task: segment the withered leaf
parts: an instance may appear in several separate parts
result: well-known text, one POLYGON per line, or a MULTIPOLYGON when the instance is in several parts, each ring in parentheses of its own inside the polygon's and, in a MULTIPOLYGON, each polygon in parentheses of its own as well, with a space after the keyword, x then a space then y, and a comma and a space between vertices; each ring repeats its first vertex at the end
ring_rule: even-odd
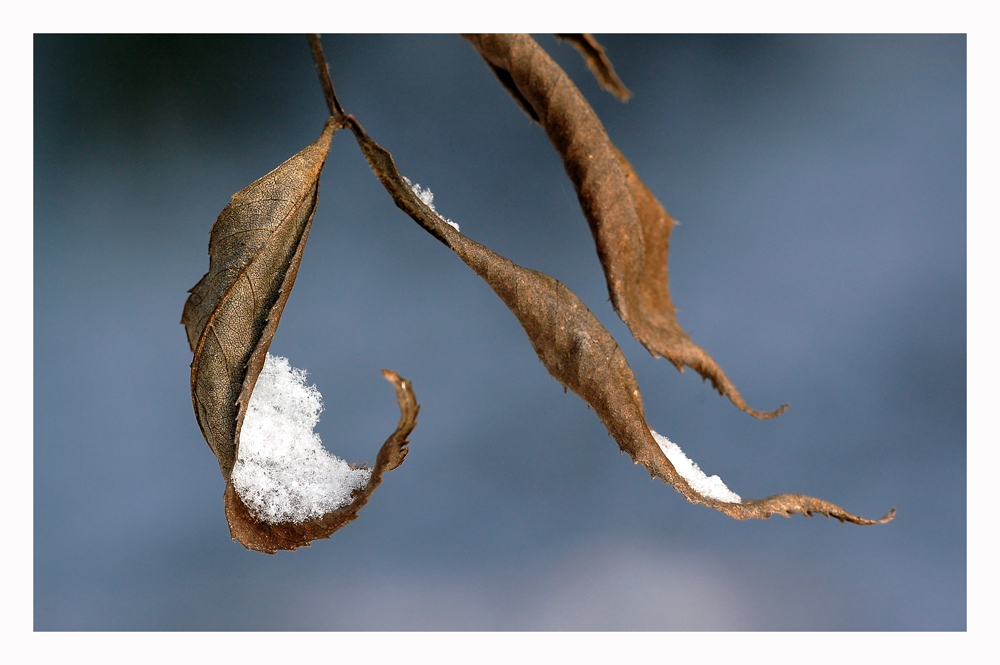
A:
POLYGON ((561 157, 593 236, 615 311, 640 343, 653 355, 666 357, 680 370, 691 367, 742 410, 758 418, 774 418, 786 409, 787 405, 766 413, 750 408, 718 364, 679 326, 669 292, 667 264, 670 232, 675 223, 610 140, 599 119, 569 77, 529 35, 465 35, 522 107, 530 110, 529 115, 542 126, 561 157))
POLYGON ((603 89, 614 95, 622 102, 626 102, 632 95, 617 75, 611 62, 606 55, 603 47, 591 34, 583 33, 579 34, 556 34, 557 38, 568 42, 580 52, 589 68, 603 89))
POLYGON ((728 503, 700 494, 679 474, 654 439, 645 418, 641 396, 634 374, 615 340, 579 298, 566 286, 546 274, 521 267, 461 234, 419 199, 399 172, 390 153, 373 140, 353 116, 346 116, 345 124, 354 134, 371 167, 399 207, 433 236, 449 247, 492 288, 519 320, 539 358, 552 376, 583 399, 597 414, 621 449, 647 468, 651 474, 672 486, 690 502, 708 506, 737 519, 766 518, 774 514, 789 515, 793 513, 820 514, 859 524, 872 524, 891 520, 894 510, 878 521, 861 518, 829 502, 798 494, 780 494, 765 499, 728 503))
POLYGON ((212 227, 209 247, 210 269, 192 290, 181 315, 193 354, 191 388, 196 417, 205 439, 216 456, 227 485, 225 493, 226 512, 233 537, 249 548, 272 553, 278 549, 294 549, 329 534, 355 518, 381 480, 381 473, 399 466, 406 452, 406 437, 413 428, 418 408, 410 384, 391 371, 383 372, 395 386, 402 415, 396 430, 383 445, 368 484, 353 495, 350 504, 311 522, 277 525, 262 522, 251 515, 233 487, 232 472, 238 456, 240 432, 249 401, 294 282, 318 202, 319 179, 334 132, 343 125, 331 117, 319 139, 272 171, 235 194, 212 227))
POLYGON ((329 121, 319 139, 271 172, 234 194, 212 228, 209 245, 210 269, 191 291, 181 316, 194 357, 192 365, 192 396, 199 425, 207 442, 218 459, 224 477, 228 480, 236 460, 239 430, 251 394, 289 294, 294 283, 317 204, 319 178, 336 125, 329 121))
POLYGON ((292 550, 309 545, 312 541, 327 537, 356 518, 382 480, 383 473, 399 467, 408 452, 408 436, 416 426, 419 409, 411 383, 390 370, 382 370, 383 375, 394 385, 401 414, 397 427, 380 449, 368 483, 353 494, 351 502, 316 519, 298 523, 270 524, 257 519, 246 506, 235 489, 231 481, 227 483, 225 494, 225 507, 232 537, 249 549, 272 554, 279 550, 292 550))

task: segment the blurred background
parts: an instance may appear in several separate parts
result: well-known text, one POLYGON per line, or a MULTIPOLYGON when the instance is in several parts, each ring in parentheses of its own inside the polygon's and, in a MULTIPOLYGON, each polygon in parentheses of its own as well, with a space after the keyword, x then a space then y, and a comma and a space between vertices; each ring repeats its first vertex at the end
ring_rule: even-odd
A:
POLYGON ((634 97, 624 105, 600 89, 573 48, 548 36, 537 37, 591 102, 612 138, 680 225, 671 237, 670 283, 680 322, 757 409, 792 408, 776 421, 758 421, 736 409, 696 375, 647 354, 613 313, 586 223, 555 151, 459 36, 324 36, 324 44, 340 99, 415 183, 433 189, 437 209, 473 238, 519 264, 553 275, 574 290, 613 334, 636 372, 650 424, 745 499, 796 491, 824 498, 869 518, 899 509, 890 525, 861 528, 818 517, 741 522, 692 504, 622 456, 593 412, 546 373, 513 315, 477 276, 392 204, 347 131, 335 135, 302 268, 270 351, 307 370, 327 405, 317 429, 330 452, 369 465, 399 416, 392 389, 378 371, 389 367, 412 381, 422 409, 406 464, 389 474, 357 521, 309 548, 270 556, 246 550, 228 537, 218 464, 197 429, 189 389, 191 355, 179 320, 187 292, 208 269, 208 231, 231 195, 317 138, 327 113, 304 36, 35 36, 34 66, 34 626, 36 630, 962 630, 966 629, 966 43, 964 35, 766 36, 597 36, 634 97))

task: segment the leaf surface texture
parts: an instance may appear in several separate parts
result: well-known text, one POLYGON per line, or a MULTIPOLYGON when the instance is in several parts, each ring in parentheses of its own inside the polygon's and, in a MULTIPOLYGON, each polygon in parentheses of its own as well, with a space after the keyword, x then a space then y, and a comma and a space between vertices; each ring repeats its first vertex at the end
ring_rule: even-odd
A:
POLYGON ((723 370, 678 324, 669 292, 667 262, 670 234, 675 222, 611 141, 597 116, 570 78, 529 35, 465 35, 466 39, 474 46, 522 108, 530 109, 529 116, 543 127, 562 160, 594 239, 613 307, 635 337, 652 355, 666 357, 680 370, 691 367, 742 410, 758 418, 773 418, 785 411, 787 405, 765 412, 750 408, 723 370))
POLYGON ((238 455, 240 431, 249 401, 295 279, 316 210, 320 176, 334 132, 342 125, 331 117, 318 139, 274 170, 236 193, 212 227, 209 246, 210 262, 209 272, 192 288, 181 318, 193 354, 191 386, 194 409, 203 435, 218 460, 226 484, 225 505, 232 536, 249 548, 271 553, 279 549, 294 549, 329 534, 355 518, 381 480, 382 473, 397 467, 406 455, 407 437, 415 425, 418 408, 411 384, 387 369, 383 373, 395 387, 402 416, 396 430, 382 446, 368 484, 353 494, 351 503, 316 519, 300 523, 270 524, 253 517, 235 490, 231 476, 238 455))

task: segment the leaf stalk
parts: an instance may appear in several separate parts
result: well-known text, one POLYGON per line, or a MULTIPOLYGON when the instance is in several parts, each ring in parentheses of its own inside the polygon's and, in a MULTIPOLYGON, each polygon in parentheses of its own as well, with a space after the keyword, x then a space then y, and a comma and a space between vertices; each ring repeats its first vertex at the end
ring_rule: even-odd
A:
POLYGON ((322 46, 319 34, 307 34, 311 51, 329 111, 336 120, 342 122, 346 115, 337 97, 332 81, 329 69, 322 46))

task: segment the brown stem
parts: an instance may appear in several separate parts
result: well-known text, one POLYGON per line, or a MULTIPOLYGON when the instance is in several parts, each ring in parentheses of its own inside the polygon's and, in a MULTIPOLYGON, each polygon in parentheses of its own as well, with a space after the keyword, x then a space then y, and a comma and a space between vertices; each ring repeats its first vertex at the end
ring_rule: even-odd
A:
POLYGON ((323 90, 326 101, 331 114, 337 121, 342 121, 345 115, 335 92, 330 73, 328 64, 325 57, 321 43, 319 34, 307 34, 310 47, 323 90))

